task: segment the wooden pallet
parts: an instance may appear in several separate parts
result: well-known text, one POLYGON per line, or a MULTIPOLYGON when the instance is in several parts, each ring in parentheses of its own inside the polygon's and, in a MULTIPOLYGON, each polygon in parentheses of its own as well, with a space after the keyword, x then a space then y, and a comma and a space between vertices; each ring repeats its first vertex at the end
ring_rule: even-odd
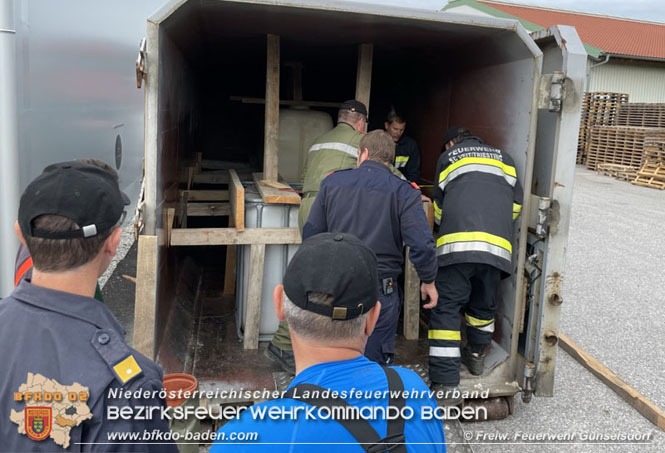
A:
POLYGON ((589 146, 590 128, 594 126, 606 125, 608 126, 615 125, 617 120, 620 106, 628 102, 629 95, 624 93, 600 92, 585 93, 582 107, 582 111, 578 141, 578 147, 576 161, 579 164, 585 164, 589 146))
POLYGON ((665 160, 648 158, 640 169, 635 179, 632 183, 636 185, 665 190, 665 160))
POLYGON ((608 163, 633 167, 641 167, 644 160, 644 141, 647 130, 644 128, 613 126, 595 126, 591 128, 590 138, 587 147, 586 165, 588 169, 597 170, 600 163, 608 163))
POLYGON ((631 182, 636 179, 639 168, 637 167, 607 163, 599 163, 597 167, 597 173, 613 177, 620 180, 631 182))
POLYGON ((621 106, 618 113, 617 125, 657 128, 665 128, 665 103, 628 103, 621 106))

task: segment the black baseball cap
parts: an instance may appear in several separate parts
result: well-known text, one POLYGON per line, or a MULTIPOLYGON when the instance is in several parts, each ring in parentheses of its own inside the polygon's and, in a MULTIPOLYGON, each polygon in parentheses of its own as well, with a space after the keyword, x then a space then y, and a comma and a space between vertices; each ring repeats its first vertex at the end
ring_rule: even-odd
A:
POLYGON ((465 132, 468 136, 470 133, 467 129, 461 126, 453 126, 448 129, 444 135, 443 140, 443 144, 444 146, 459 135, 461 134, 465 134, 465 132))
POLYGON ((321 233, 305 240, 293 257, 286 271, 283 281, 285 293, 294 304, 303 309, 338 320, 346 320, 355 318, 368 311, 375 305, 378 299, 378 285, 377 260, 373 251, 353 235, 341 233, 321 233), (332 306, 324 305, 308 300, 311 292, 327 293, 335 298, 332 306))
POLYGON ((116 177, 100 167, 75 161, 52 164, 45 168, 40 176, 31 182, 22 194, 19 207, 18 220, 22 233, 34 237, 53 239, 64 239, 92 237, 107 231, 116 225, 123 213, 124 207, 130 203, 129 199, 119 188, 116 177), (51 231, 34 228, 33 221, 41 215, 56 215, 68 218, 80 226, 80 229, 71 231, 51 231))
POLYGON ((368 113, 365 104, 361 102, 354 99, 355 100, 348 100, 343 102, 338 110, 348 110, 352 112, 357 112, 367 116, 368 113))

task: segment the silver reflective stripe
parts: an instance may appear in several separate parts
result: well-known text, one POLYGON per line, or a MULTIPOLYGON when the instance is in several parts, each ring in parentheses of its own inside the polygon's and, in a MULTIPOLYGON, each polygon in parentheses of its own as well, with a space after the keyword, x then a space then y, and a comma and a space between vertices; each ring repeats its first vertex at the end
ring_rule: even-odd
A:
POLYGON ((477 241, 475 242, 460 242, 450 243, 437 247, 437 255, 442 255, 457 252, 476 251, 489 253, 511 262, 511 253, 505 249, 486 242, 477 241))
POLYGON ((331 149, 341 151, 350 155, 357 158, 358 153, 356 148, 347 144, 339 142, 331 142, 329 143, 324 143, 312 145, 309 152, 317 151, 327 149, 331 149))
POLYGON ((447 184, 457 177, 463 174, 478 171, 497 175, 504 178, 511 186, 515 186, 517 179, 512 176, 507 174, 500 168, 492 165, 476 164, 467 164, 456 169, 449 173, 443 181, 439 185, 442 191, 447 184))
POLYGON ((473 327, 474 328, 480 331, 489 332, 491 333, 494 332, 494 322, 491 323, 491 324, 484 326, 473 326, 467 322, 467 326, 473 327))
POLYGON ((429 351, 429 356, 440 357, 450 357, 454 358, 456 357, 460 357, 460 351, 458 347, 442 347, 430 346, 429 351))
POLYGON ((395 167, 397 168, 401 168, 406 166, 407 162, 402 162, 399 161, 395 162, 395 167))

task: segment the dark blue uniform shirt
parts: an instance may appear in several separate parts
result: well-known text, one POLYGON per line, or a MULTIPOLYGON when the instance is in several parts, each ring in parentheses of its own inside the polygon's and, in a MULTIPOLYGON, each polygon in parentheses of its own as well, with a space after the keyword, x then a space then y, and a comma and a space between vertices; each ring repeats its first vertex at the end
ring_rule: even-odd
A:
POLYGON ((23 280, 10 296, 0 302, 0 418, 0 449, 4 451, 60 451, 67 445, 67 451, 141 451, 178 452, 174 444, 149 445, 137 443, 110 444, 109 433, 120 433, 169 432, 168 420, 162 420, 159 409, 166 404, 158 393, 163 387, 163 373, 157 365, 127 345, 122 328, 106 306, 95 299, 36 286, 23 280), (107 416, 109 407, 130 408, 136 415, 138 406, 158 408, 147 421, 136 418, 111 420, 107 416), (47 414, 31 420, 28 427, 35 437, 51 429, 51 434, 42 440, 33 440, 26 433, 25 419, 31 407, 47 407, 47 414), (80 404, 69 404, 69 389, 87 387, 86 409, 80 404), (128 398, 112 393, 120 389, 132 391, 147 391, 143 398, 128 398), (62 404, 44 403, 66 390, 62 404))
POLYGON ((403 262, 403 243, 411 247, 409 258, 413 263, 420 279, 426 282, 434 281, 437 273, 437 262, 435 254, 435 245, 421 201, 421 193, 405 181, 392 174, 387 166, 378 162, 367 160, 356 169, 337 171, 324 179, 303 231, 303 239, 324 232, 341 232, 354 234, 372 249, 377 257, 380 278, 395 277, 400 274, 403 262))

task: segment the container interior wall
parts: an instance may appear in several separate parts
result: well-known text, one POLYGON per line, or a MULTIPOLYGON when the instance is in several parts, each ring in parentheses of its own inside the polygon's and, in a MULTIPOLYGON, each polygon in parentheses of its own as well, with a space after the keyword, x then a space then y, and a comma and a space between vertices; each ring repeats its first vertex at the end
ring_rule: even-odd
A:
MULTIPOLYGON (((370 129, 380 128, 391 105, 397 105, 407 118, 407 131, 420 145, 422 182, 432 182, 445 130, 452 124, 464 125, 491 144, 508 151, 516 161, 519 177, 524 180, 533 90, 534 58, 513 30, 384 17, 339 12, 236 3, 189 1, 160 24, 159 149, 158 209, 176 204, 184 170, 200 151, 204 158, 239 163, 254 171, 262 171, 263 158, 264 105, 248 98, 263 99, 265 94, 266 32, 281 35, 280 99, 293 99, 295 94, 293 62, 302 64, 302 99, 309 101, 338 102, 355 97, 358 43, 371 42, 374 46, 372 85, 369 114, 370 129)), ((176 282, 186 256, 197 258, 191 248, 162 249, 160 259, 157 320, 158 346, 173 333, 167 331, 168 320, 177 305, 176 282)), ((513 328, 515 288, 512 278, 504 284, 495 341, 509 352, 513 328)), ((311 107, 329 113, 336 121, 336 108, 311 107)))

